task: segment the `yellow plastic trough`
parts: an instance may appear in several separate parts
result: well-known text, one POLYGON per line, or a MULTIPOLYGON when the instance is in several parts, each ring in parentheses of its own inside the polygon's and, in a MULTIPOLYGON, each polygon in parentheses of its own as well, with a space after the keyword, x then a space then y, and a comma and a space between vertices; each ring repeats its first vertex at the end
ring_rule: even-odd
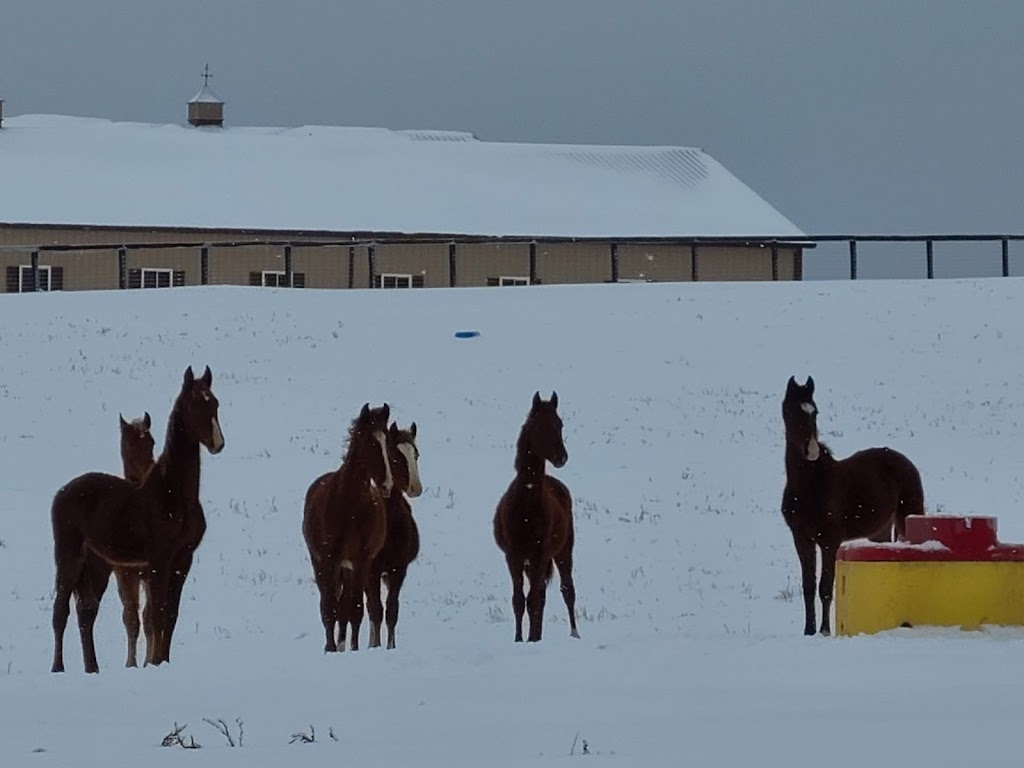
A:
POLYGON ((1024 626, 1024 546, 998 543, 995 517, 908 516, 905 543, 850 542, 838 551, 836 575, 836 630, 839 635, 869 634, 905 626, 956 626, 974 630, 984 624, 1024 626))

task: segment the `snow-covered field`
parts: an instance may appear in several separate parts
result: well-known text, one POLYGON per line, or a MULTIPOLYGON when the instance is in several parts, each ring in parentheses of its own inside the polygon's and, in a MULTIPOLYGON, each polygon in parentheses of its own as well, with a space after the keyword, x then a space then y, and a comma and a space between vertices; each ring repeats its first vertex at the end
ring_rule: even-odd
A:
POLYGON ((225 287, 142 292, 5 296, 0 302, 0 759, 3 766, 312 765, 524 766, 593 760, 608 765, 783 765, 950 764, 980 757, 1003 764, 1018 760, 1024 631, 901 630, 874 638, 803 638, 796 557, 778 509, 783 484, 781 400, 789 375, 815 375, 822 436, 840 456, 870 445, 888 444, 907 453, 921 468, 929 510, 998 515, 1002 540, 1024 541, 1021 459, 1024 382, 1021 279, 952 282, 624 285, 389 292, 263 290, 225 287), (187 585, 170 666, 126 671, 120 605, 111 586, 96 626, 101 675, 84 676, 74 618, 67 632, 67 673, 52 676, 50 499, 61 483, 86 470, 120 471, 116 418, 151 411, 160 445, 166 416, 187 365, 211 365, 227 444, 219 457, 204 455, 202 497, 210 525, 187 585), (424 495, 413 503, 424 545, 406 583, 397 650, 323 655, 316 592, 300 532, 302 496, 313 477, 338 465, 348 424, 366 402, 389 402, 400 424, 418 421, 424 495), (512 475, 513 445, 535 390, 559 392, 570 463, 557 473, 574 491, 577 529, 576 578, 582 640, 570 640, 556 581, 549 590, 544 641, 514 645, 508 576, 490 529, 494 505, 512 475), (237 742, 236 718, 244 722, 243 746, 234 748, 204 718, 226 720, 237 742), (160 747, 177 722, 203 748, 160 747), (316 741, 288 743, 311 725, 316 741), (456 340, 454 330, 479 329, 476 339, 456 340))

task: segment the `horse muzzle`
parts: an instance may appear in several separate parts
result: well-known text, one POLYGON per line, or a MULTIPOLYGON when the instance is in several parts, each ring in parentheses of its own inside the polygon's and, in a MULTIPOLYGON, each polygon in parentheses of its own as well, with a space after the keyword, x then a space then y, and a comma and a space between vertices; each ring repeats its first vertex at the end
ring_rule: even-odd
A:
POLYGON ((808 461, 817 461, 820 456, 820 445, 816 439, 812 437, 808 443, 806 451, 806 457, 808 461))
POLYGON ((552 465, 556 468, 561 468, 565 466, 568 460, 568 453, 563 453, 562 455, 556 458, 551 461, 552 465))

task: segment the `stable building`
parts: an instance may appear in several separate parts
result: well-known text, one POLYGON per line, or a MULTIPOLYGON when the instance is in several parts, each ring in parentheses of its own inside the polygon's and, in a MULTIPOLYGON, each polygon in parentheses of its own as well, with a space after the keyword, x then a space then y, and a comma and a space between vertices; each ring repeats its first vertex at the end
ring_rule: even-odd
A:
POLYGON ((703 150, 685 147, 593 146, 489 142, 465 132, 317 126, 289 128, 224 126, 223 101, 205 84, 189 104, 187 125, 155 125, 53 115, 7 116, 0 129, 0 163, 6 183, 0 186, 0 259, 5 291, 145 288, 214 284, 340 288, 471 287, 591 282, 801 279, 803 248, 811 247, 802 231, 703 150))

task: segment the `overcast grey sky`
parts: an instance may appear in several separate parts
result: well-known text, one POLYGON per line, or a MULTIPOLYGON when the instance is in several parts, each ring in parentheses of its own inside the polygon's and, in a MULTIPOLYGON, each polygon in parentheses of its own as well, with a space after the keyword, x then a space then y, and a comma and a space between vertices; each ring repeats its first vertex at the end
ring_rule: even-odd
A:
POLYGON ((459 129, 493 140, 688 145, 703 147, 808 233, 843 232, 1024 231, 1024 172, 1021 147, 1024 111, 1024 1, 837 0, 518 0, 514 1, 310 0, 270 3, 248 0, 4 0, 0 14, 0 93, 9 115, 41 112, 180 123, 208 60, 231 125, 327 124, 459 129))

